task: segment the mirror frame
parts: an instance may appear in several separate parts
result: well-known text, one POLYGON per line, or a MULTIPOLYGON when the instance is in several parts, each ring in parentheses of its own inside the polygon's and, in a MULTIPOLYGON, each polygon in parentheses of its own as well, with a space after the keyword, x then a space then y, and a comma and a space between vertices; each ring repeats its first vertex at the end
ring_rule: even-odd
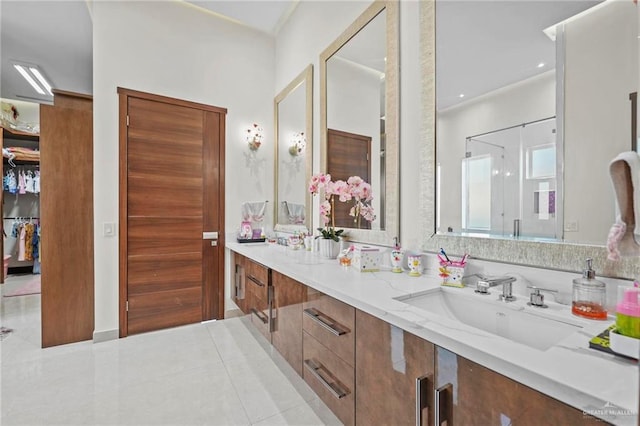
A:
MULTIPOLYGON (((311 179, 313 163, 313 65, 309 64, 306 68, 285 87, 282 91, 278 93, 274 99, 274 127, 275 131, 274 162, 275 167, 274 180, 274 229, 278 231, 278 215, 280 202, 278 197, 279 165, 279 126, 278 122, 279 116, 279 104, 290 94, 303 83, 305 83, 305 133, 306 137, 305 160, 305 225, 310 232, 312 225, 312 208, 313 202, 312 197, 306 186, 311 179)), ((286 232, 286 228, 281 230, 286 232)))
MULTIPOLYGON (((375 1, 332 43, 320 54, 320 127, 321 137, 320 160, 320 170, 325 174, 327 169, 327 65, 327 61, 332 56, 382 11, 386 9, 386 46, 387 58, 385 74, 386 109, 385 114, 385 134, 386 138, 385 161, 386 178, 385 183, 385 230, 362 230, 354 228, 345 228, 345 233, 350 241, 370 243, 391 246, 395 237, 399 237, 400 223, 399 140, 399 9, 397 1, 388 1, 375 1)), ((374 191, 374 197, 380 197, 374 191)))
MULTIPOLYGON (((435 203, 436 185, 435 173, 436 165, 436 144, 435 137, 436 115, 435 90, 435 38, 436 34, 435 9, 435 0, 420 0, 420 51, 422 119, 420 157, 421 164, 420 177, 421 185, 419 207, 424 214, 420 215, 419 228, 424 236, 421 249, 428 252, 437 252, 442 246, 450 253, 458 256, 468 252, 473 258, 566 271, 577 272, 583 270, 585 258, 592 258, 598 275, 615 278, 632 279, 640 277, 640 260, 636 258, 625 258, 618 262, 608 261, 606 246, 601 246, 556 242, 540 242, 441 235, 436 233, 436 207, 435 203)), ((603 244, 607 238, 603 234, 603 244)))

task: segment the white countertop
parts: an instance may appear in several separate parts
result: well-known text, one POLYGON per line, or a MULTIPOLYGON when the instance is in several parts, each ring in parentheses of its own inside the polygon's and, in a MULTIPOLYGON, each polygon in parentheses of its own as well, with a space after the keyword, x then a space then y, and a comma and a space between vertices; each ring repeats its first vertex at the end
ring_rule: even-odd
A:
MULTIPOLYGON (((468 326, 462 323, 433 314, 395 299, 439 288, 441 279, 432 276, 410 277, 407 272, 400 274, 388 271, 374 272, 360 272, 352 267, 341 267, 336 260, 322 259, 319 254, 265 243, 247 244, 228 242, 226 247, 309 286, 457 354, 583 411, 612 423, 622 425, 638 425, 639 368, 637 362, 588 348, 589 339, 605 329, 612 322, 583 320, 569 314, 571 307, 549 303, 552 309, 570 317, 572 322, 584 327, 545 351, 533 348, 468 326)), ((522 304, 524 310, 540 310, 526 306, 526 298, 519 298, 513 305, 522 304)), ((450 289, 456 291, 473 293, 471 289, 450 289)))

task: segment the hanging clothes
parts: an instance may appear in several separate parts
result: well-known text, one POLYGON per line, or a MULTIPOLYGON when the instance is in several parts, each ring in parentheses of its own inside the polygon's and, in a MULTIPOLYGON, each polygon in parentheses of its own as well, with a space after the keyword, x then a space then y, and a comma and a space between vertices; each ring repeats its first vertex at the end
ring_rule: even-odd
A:
POLYGON ((26 230, 24 226, 21 226, 20 229, 19 237, 18 254, 18 261, 25 261, 25 254, 26 246, 25 248, 26 236, 26 230))
POLYGON ((20 170, 18 173, 18 193, 21 194, 26 194, 26 180, 24 170, 20 170))
POLYGON ((34 227, 33 223, 27 223, 24 225, 25 231, 25 260, 30 261, 34 260, 33 255, 33 245, 34 227))

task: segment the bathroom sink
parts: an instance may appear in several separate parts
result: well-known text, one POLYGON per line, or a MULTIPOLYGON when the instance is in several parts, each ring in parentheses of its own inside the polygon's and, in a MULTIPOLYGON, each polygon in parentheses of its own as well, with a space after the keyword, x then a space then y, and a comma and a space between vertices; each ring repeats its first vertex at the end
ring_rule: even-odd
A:
POLYGON ((547 317, 542 312, 538 313, 532 310, 537 308, 525 307, 525 303, 520 301, 508 303, 496 300, 494 295, 479 295, 468 289, 463 290, 438 288, 416 295, 399 297, 395 299, 433 314, 461 322, 469 326, 543 351, 548 349, 582 328, 580 325, 576 325, 569 322, 547 317))

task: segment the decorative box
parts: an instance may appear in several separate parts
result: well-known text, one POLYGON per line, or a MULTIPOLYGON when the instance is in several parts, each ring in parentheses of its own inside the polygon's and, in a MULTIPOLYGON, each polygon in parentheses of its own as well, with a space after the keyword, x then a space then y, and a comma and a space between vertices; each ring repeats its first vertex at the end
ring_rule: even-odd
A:
POLYGON ((375 272, 380 270, 381 258, 381 254, 379 248, 368 246, 356 246, 354 252, 352 263, 353 266, 362 272, 375 272))
POLYGON ((610 348, 616 353, 621 354, 634 359, 638 359, 640 354, 640 339, 637 339, 620 334, 614 329, 609 333, 610 343, 610 348))

